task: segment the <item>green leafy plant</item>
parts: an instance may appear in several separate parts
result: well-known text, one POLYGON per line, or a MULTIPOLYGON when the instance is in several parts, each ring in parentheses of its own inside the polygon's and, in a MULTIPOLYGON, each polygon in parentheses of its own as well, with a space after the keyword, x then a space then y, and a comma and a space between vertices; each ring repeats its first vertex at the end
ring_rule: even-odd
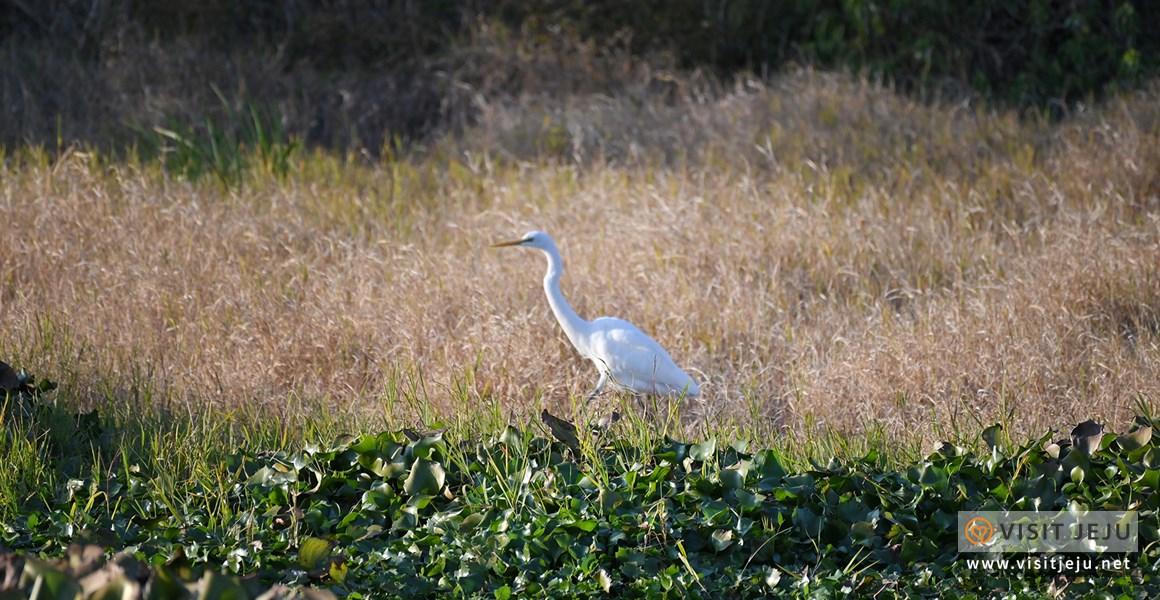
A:
POLYGON ((234 109, 219 88, 213 85, 213 91, 220 101, 225 117, 222 125, 207 116, 201 129, 185 125, 175 118, 169 118, 169 127, 155 127, 148 137, 162 159, 167 169, 190 179, 211 176, 228 188, 239 184, 248 170, 253 169, 262 174, 281 179, 289 173, 292 155, 298 149, 298 142, 290 140, 276 115, 252 105, 240 110, 234 109))
MULTIPOLYGON (((339 595, 518 597, 677 596, 698 597, 788 595, 960 596, 981 589, 1018 596, 1055 585, 1052 574, 971 571, 956 551, 956 512, 963 510, 1057 510, 1072 507, 1140 512, 1141 549, 1125 572, 1074 576, 1069 585, 1074 592, 1160 590, 1151 568, 1158 554, 1160 440, 1145 402, 1132 430, 1119 436, 1092 422, 1079 425, 1066 440, 1049 433, 1016 446, 1003 443, 998 425, 983 432, 979 451, 947 443, 914 463, 890 469, 876 452, 795 470, 777 451, 714 438, 691 444, 666 437, 624 439, 605 431, 592 439, 557 441, 512 427, 478 439, 448 440, 443 433, 391 432, 342 437, 329 445, 308 445, 299 451, 232 455, 226 460, 225 505, 214 511, 199 501, 202 483, 190 482, 161 494, 150 474, 132 470, 66 482, 55 501, 26 510, 0 528, 0 544, 25 552, 58 555, 73 543, 97 543, 111 552, 127 552, 152 565, 188 564, 183 581, 194 581, 218 569, 254 575, 265 585, 317 586, 339 595)), ((584 428, 570 429, 561 422, 554 429, 587 436, 584 428)), ((228 577, 213 585, 237 586, 228 577)))

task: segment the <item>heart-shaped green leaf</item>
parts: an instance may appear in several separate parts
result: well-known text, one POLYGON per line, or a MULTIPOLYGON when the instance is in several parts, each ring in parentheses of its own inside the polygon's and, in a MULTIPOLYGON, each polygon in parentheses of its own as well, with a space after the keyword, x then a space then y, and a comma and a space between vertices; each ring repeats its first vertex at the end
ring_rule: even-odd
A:
POLYGON ((434 496, 440 492, 444 484, 446 475, 442 466, 438 463, 422 458, 416 458, 404 483, 404 492, 411 496, 419 494, 434 496))

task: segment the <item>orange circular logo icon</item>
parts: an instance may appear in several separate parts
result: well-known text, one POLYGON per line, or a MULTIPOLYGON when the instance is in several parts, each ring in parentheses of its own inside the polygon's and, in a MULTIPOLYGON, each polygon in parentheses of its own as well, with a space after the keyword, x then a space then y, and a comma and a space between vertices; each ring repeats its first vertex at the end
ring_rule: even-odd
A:
POLYGON ((973 518, 967 522, 964 528, 964 535, 967 541, 973 545, 984 545, 990 542, 995 533, 995 529, 988 519, 980 516, 973 518))

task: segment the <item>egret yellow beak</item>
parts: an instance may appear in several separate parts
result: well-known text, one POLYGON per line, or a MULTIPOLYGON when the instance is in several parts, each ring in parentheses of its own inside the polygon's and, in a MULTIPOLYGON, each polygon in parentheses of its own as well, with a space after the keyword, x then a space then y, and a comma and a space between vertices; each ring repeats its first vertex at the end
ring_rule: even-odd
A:
POLYGON ((519 245, 527 241, 527 239, 518 239, 514 240, 507 241, 491 244, 490 248, 491 247, 495 248, 500 247, 505 247, 519 245))

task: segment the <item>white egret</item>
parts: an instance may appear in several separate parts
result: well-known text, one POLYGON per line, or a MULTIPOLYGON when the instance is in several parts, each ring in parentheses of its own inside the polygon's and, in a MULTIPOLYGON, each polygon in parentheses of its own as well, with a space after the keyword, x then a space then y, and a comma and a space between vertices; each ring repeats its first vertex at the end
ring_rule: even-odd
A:
POLYGON ((492 247, 522 246, 539 249, 545 254, 548 263, 544 286, 550 307, 566 335, 581 356, 592 361, 600 373, 596 386, 586 398, 589 402, 609 383, 639 394, 695 397, 699 395, 699 386, 687 374, 676 365, 665 349, 635 326, 619 318, 601 317, 589 322, 578 316, 562 295, 559 284, 563 268, 562 258, 552 237, 541 231, 530 231, 520 239, 493 244, 492 247))

